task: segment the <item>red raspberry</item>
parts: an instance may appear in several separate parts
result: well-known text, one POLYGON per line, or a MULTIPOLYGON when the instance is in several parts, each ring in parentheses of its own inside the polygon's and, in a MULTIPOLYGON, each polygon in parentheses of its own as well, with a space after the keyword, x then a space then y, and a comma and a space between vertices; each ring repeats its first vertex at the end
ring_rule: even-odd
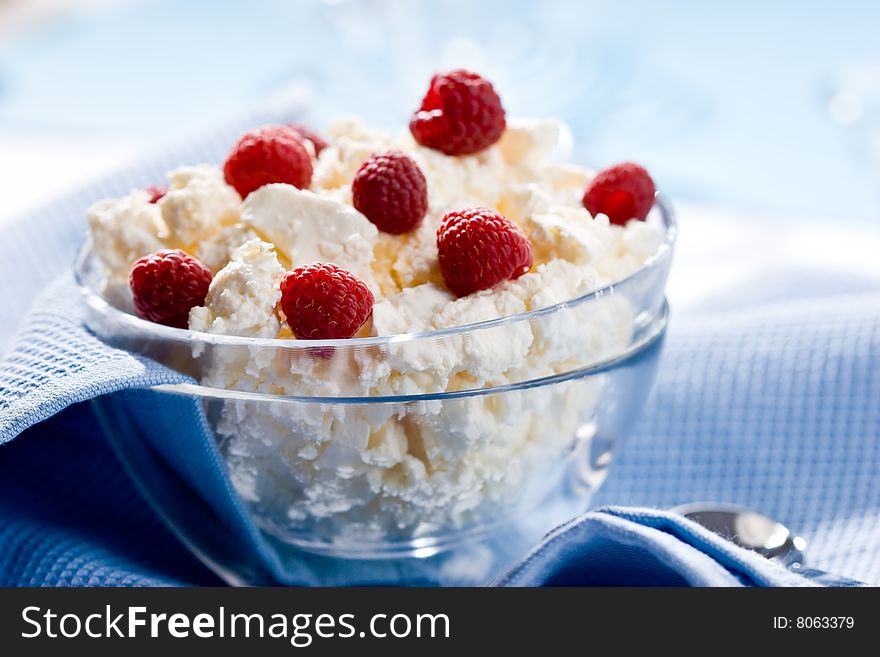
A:
POLYGON ((448 73, 435 75, 418 111, 413 116, 410 122, 411 133, 419 144, 442 152, 448 155, 462 155, 478 152, 497 142, 506 128, 505 112, 500 100, 491 83, 475 73, 464 70, 456 70, 448 73))
POLYGON ((157 203, 160 200, 168 193, 168 186, 164 185, 158 185, 146 187, 144 191, 151 195, 150 196, 149 202, 153 204, 157 203))
POLYGON ((271 183, 287 183, 299 188, 307 188, 310 183, 313 169, 312 160, 298 133, 286 126, 266 126, 249 132, 242 136, 233 148, 224 165, 224 173, 226 182, 235 188, 242 198, 258 188, 271 183))
POLYGON ((476 208, 446 213, 438 229, 437 242, 440 269, 447 287, 451 292, 460 297, 481 290, 488 289, 505 280, 516 279, 529 270, 533 262, 532 246, 527 237, 517 225, 502 215, 490 209, 476 208))
POLYGON ((212 278, 212 273, 202 262, 179 249, 173 250, 161 250, 137 260, 132 266, 129 279, 135 308, 139 317, 154 322, 180 328, 187 328, 190 309, 203 304, 212 278))
POLYGON ((600 171, 592 181, 583 196, 583 204, 592 215, 605 214, 613 224, 624 225, 631 219, 644 220, 654 204, 655 184, 646 169, 636 163, 621 163, 600 171))
POLYGON ((388 152, 371 156, 361 166, 352 182, 353 205, 384 233, 399 234, 413 230, 421 223, 427 211, 428 203, 426 178, 414 160, 400 151, 394 150, 388 152))
POLYGON ((291 123, 287 126, 294 131, 303 139, 305 139, 311 142, 314 148, 315 156, 319 155, 323 149, 327 147, 328 143, 324 138, 308 127, 300 123, 291 123))
POLYGON ((318 262, 308 265, 296 267, 283 276, 280 284, 281 294, 281 307, 294 334, 299 339, 345 339, 353 337, 371 315, 373 310, 374 296, 365 283, 352 273, 331 263, 318 262))

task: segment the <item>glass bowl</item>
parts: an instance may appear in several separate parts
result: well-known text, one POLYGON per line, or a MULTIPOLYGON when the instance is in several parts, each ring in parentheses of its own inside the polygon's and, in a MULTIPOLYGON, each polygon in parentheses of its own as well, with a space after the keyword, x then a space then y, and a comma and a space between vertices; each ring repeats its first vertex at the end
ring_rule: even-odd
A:
POLYGON ((521 314, 453 328, 396 336, 314 341, 249 338, 195 332, 150 323, 106 302, 104 270, 85 243, 75 266, 88 328, 105 342, 163 365, 163 384, 101 396, 93 402, 108 438, 136 483, 174 531, 207 564, 230 583, 409 583, 478 584, 498 573, 556 525, 587 509, 590 496, 603 481, 617 444, 626 435, 649 392, 668 319, 664 290, 677 230, 670 204, 659 193, 649 220, 663 226, 665 238, 657 252, 632 275, 580 297, 521 314))

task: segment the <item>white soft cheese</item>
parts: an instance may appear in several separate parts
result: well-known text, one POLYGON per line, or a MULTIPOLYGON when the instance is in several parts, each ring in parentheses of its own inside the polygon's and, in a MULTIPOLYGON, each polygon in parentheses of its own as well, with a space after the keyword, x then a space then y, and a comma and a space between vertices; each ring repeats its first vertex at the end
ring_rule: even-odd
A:
POLYGON ((224 181, 222 170, 210 165, 201 165, 180 167, 169 174, 170 184, 168 192, 158 203, 164 220, 168 228, 168 240, 171 245, 178 248, 188 248, 209 237, 222 227, 238 221, 241 203, 238 193, 224 181))
POLYGON ((512 166, 524 166, 534 170, 544 165, 551 156, 558 144, 560 128, 558 122, 552 119, 521 119, 510 121, 497 146, 505 161, 512 166))
POLYGON ((350 118, 336 121, 329 127, 327 132, 332 141, 321 153, 317 160, 313 174, 312 187, 317 190, 329 190, 341 188, 350 188, 353 178, 364 161, 374 154, 386 151, 395 147, 394 141, 387 133, 368 128, 359 120, 350 118))
POLYGON ((190 311, 189 326, 192 330, 230 335, 245 335, 259 337, 276 337, 280 328, 274 310, 280 299, 279 281, 283 271, 272 245, 257 239, 252 239, 235 250, 229 263, 218 272, 211 282, 204 306, 194 308, 190 311))
POLYGON ((194 255, 206 265, 215 274, 230 261, 235 250, 246 242, 259 237, 253 229, 242 222, 238 222, 221 228, 211 236, 198 243, 194 250, 194 255))
POLYGON ((469 207, 495 207, 503 195, 505 179, 505 165, 503 157, 496 147, 490 148, 475 154, 455 157, 450 157, 432 149, 418 146, 412 148, 411 155, 425 175, 428 186, 429 207, 437 214, 469 207))
MULTIPOLYGON (((465 335, 453 335, 448 342, 455 352, 456 373, 464 373, 469 379, 467 387, 483 387, 504 382, 505 373, 521 364, 527 358, 532 339, 532 332, 528 322, 517 322, 506 326, 473 330, 465 335)), ((526 312, 529 308, 525 300, 507 290, 500 289, 483 291, 460 298, 444 307, 435 319, 435 325, 439 328, 459 326, 526 312)))
POLYGON ((454 297, 446 290, 433 283, 426 283, 415 287, 407 288, 398 294, 375 305, 373 313, 373 327, 375 335, 392 335, 425 331, 436 327, 436 317, 443 308, 454 301, 454 297))
POLYGON ((632 273, 654 254, 659 250, 664 238, 662 232, 655 226, 642 221, 631 220, 623 228, 615 226, 613 234, 613 247, 609 253, 599 261, 598 266, 605 276, 611 280, 618 280, 632 273))
POLYGON ((285 184, 272 184, 263 187, 249 195, 242 212, 242 220, 265 239, 271 241, 292 266, 307 264, 317 261, 331 262, 356 274, 372 288, 377 288, 372 272, 373 249, 378 237, 378 229, 359 212, 352 207, 339 201, 285 184))
POLYGON ((87 212, 87 219, 95 253, 103 264, 110 278, 127 279, 132 263, 139 258, 165 247, 168 231, 158 207, 149 202, 150 195, 142 190, 135 190, 122 198, 100 200, 93 204, 87 212))

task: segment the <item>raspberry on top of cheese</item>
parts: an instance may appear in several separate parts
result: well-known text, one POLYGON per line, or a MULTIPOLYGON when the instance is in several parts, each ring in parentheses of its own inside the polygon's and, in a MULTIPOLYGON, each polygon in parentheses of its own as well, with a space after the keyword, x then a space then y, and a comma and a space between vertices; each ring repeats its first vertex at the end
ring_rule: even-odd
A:
POLYGON ((506 115, 500 99, 492 84, 480 75, 463 69, 459 69, 434 75, 420 107, 412 116, 409 126, 413 137, 421 144, 449 155, 463 155, 482 151, 499 140, 506 126, 506 115))
POLYGON ((190 310, 203 304, 212 279, 212 273, 202 262, 180 249, 163 249, 139 259, 132 266, 129 279, 134 308, 138 316, 152 322, 180 328, 187 328, 190 310))
POLYGON ((233 186, 243 199, 252 192, 267 184, 276 183, 284 183, 293 185, 298 188, 307 188, 310 184, 313 171, 314 144, 294 128, 284 125, 268 125, 251 130, 241 137, 233 147, 224 164, 223 171, 226 182, 233 186))

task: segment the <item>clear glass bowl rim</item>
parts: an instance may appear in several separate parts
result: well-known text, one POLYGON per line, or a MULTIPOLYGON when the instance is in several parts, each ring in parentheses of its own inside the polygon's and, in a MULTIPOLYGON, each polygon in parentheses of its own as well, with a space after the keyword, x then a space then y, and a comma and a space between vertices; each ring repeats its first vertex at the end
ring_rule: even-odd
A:
MULTIPOLYGON (((655 205, 665 229, 664 239, 656 251, 636 270, 627 276, 595 290, 559 303, 526 312, 469 324, 423 332, 363 338, 324 340, 302 340, 282 338, 261 338, 212 334, 156 324, 114 307, 85 282, 85 267, 92 253, 90 240, 86 239, 80 248, 75 264, 74 277, 83 300, 92 310, 114 325, 123 327, 136 336, 142 336, 144 340, 166 340, 193 346, 202 345, 293 350, 307 350, 322 347, 349 349, 390 345, 468 334, 473 331, 512 325, 573 307, 614 294, 615 289, 640 276, 670 255, 677 236, 677 223, 671 203, 661 192, 656 192, 655 205)), ((624 351, 604 360, 593 362, 576 369, 533 379, 498 386, 406 395, 370 396, 322 396, 278 395, 204 386, 197 383, 160 384, 149 388, 156 391, 197 397, 290 403, 313 403, 330 405, 363 404, 395 404, 443 400, 497 394, 569 381, 604 372, 623 363, 656 342, 664 334, 668 321, 668 305, 665 300, 647 332, 624 351)))
POLYGON ((362 396, 333 396, 279 395, 212 387, 188 383, 154 385, 150 389, 159 392, 187 395, 207 399, 214 399, 243 401, 299 404, 303 403, 333 405, 389 404, 393 405, 423 402, 440 401, 502 394, 508 392, 521 391, 579 379, 603 373, 623 364, 655 343, 665 333, 669 315, 668 304, 665 300, 657 320, 652 324, 650 332, 623 352, 610 358, 592 363, 583 367, 542 377, 497 386, 404 395, 362 396))
POLYGON ((343 339, 303 340, 284 338, 263 338, 216 334, 171 327, 147 321, 113 306, 86 284, 83 273, 86 262, 91 253, 90 239, 85 240, 79 249, 74 268, 75 281, 85 302, 92 308, 116 324, 121 324, 150 338, 168 339, 182 342, 249 347, 296 349, 313 349, 319 347, 353 348, 392 344, 464 334, 477 330, 517 323, 555 312, 613 294, 614 288, 624 285, 652 267, 672 249, 677 236, 677 222, 671 202, 660 191, 655 194, 655 206, 658 210, 665 229, 664 240, 655 252, 636 270, 625 277, 577 297, 552 305, 525 312, 473 323, 428 331, 393 335, 343 339))

